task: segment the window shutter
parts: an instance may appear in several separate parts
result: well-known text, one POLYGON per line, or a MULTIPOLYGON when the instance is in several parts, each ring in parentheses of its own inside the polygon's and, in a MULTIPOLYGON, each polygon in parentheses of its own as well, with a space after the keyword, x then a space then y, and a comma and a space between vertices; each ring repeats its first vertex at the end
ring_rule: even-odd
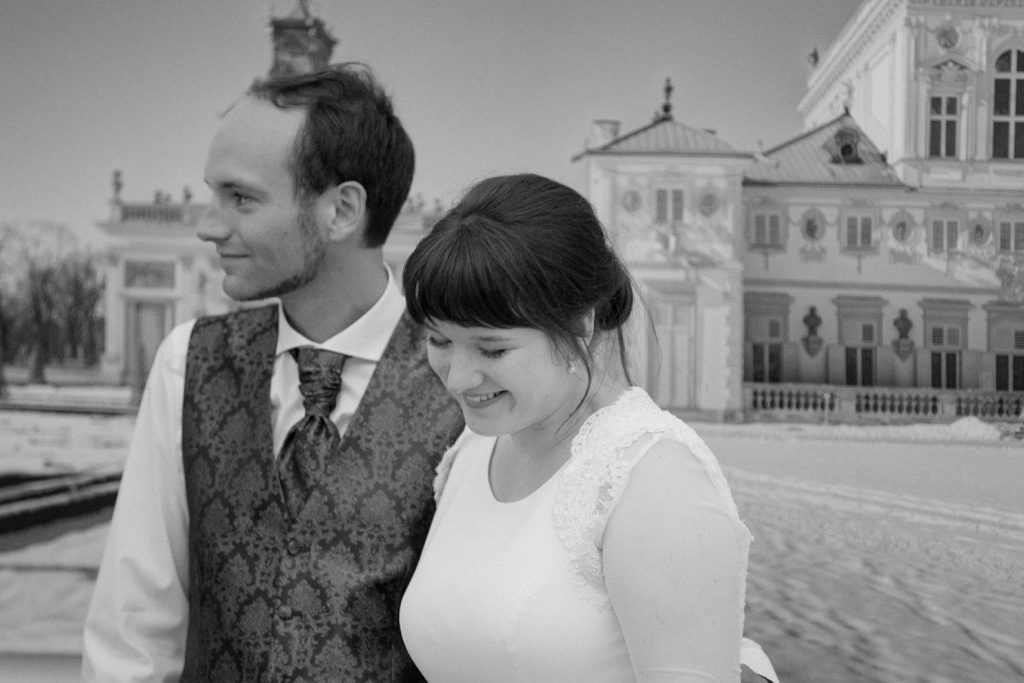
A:
POLYGON ((960 328, 958 327, 952 326, 947 329, 947 345, 951 347, 957 347, 961 346, 960 337, 960 328))
POLYGON ((944 329, 939 326, 933 326, 931 332, 931 346, 942 346, 944 343, 944 329))
POLYGON ((753 244, 757 245, 764 244, 766 239, 766 214, 755 214, 754 219, 753 244))
POLYGON ((768 243, 774 245, 780 245, 782 241, 781 239, 780 222, 780 216, 772 214, 774 215, 769 216, 769 224, 768 243))
POLYGON ((944 250, 944 242, 943 221, 933 221, 932 228, 933 226, 933 232, 932 247, 934 251, 940 251, 944 250))
POLYGON ((872 221, 871 217, 861 217, 861 237, 860 246, 866 247, 872 245, 872 221))
POLYGON ((668 195, 666 190, 662 189, 657 189, 655 193, 655 222, 661 224, 665 223, 669 220, 667 214, 668 208, 668 195))
POLYGON ((683 219, 683 191, 679 189, 672 189, 672 220, 678 221, 683 219))
POLYGON ((1012 249, 1011 234, 1011 223, 1007 222, 1001 222, 999 225, 999 242, 1000 240, 999 248, 1003 251, 1008 251, 1012 249))
POLYGON ((866 323, 861 326, 862 341, 867 344, 874 344, 875 340, 875 335, 874 324, 866 323))
POLYGON ((1014 350, 1024 350, 1024 329, 1019 329, 1014 331, 1014 350))
POLYGON ((782 336, 781 332, 782 328, 781 321, 777 319, 770 319, 768 322, 768 339, 773 340, 781 340, 782 336))

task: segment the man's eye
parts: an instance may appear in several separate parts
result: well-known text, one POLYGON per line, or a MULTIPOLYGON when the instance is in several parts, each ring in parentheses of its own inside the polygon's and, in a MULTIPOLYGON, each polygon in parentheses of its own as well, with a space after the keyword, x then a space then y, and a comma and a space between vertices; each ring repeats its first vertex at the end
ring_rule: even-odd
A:
POLYGON ((248 205, 253 201, 251 197, 242 194, 236 193, 232 193, 232 200, 235 205, 239 207, 243 207, 248 205))

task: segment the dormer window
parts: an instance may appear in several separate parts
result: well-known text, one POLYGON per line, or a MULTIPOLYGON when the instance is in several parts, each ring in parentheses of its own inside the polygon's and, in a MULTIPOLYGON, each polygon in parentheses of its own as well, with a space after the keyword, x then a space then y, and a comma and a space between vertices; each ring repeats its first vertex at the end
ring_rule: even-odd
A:
POLYGON ((860 134, 857 129, 850 127, 845 127, 838 130, 834 137, 833 163, 854 164, 858 164, 862 162, 859 152, 860 134))

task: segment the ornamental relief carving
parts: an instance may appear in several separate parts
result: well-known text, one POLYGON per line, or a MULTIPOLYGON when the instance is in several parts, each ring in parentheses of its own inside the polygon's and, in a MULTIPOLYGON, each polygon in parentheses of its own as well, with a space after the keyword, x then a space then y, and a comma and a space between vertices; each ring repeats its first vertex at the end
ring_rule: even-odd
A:
POLYGON ((948 60, 926 70, 927 76, 933 86, 942 86, 962 88, 973 86, 978 75, 964 66, 952 60, 948 60))

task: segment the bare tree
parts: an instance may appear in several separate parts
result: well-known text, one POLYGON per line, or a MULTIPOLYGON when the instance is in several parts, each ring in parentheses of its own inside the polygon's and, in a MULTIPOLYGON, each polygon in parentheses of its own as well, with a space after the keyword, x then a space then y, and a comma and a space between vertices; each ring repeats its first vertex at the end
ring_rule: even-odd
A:
MULTIPOLYGON (((52 223, 38 222, 25 227, 0 224, 0 291, 13 292, 16 299, 21 299, 18 306, 19 352, 28 351, 30 358, 29 382, 44 383, 46 366, 53 360, 62 360, 82 354, 86 363, 96 364, 98 352, 95 336, 95 310, 103 290, 103 284, 92 262, 92 257, 80 250, 75 236, 67 226, 52 223)), ((11 344, 10 327, 5 342, 11 344)))
POLYGON ((90 367, 97 365, 99 358, 99 348, 96 325, 96 309, 104 291, 104 283, 95 266, 91 255, 79 252, 67 258, 61 263, 60 274, 60 299, 58 303, 63 323, 64 341, 67 354, 72 359, 81 358, 84 365, 90 367))

